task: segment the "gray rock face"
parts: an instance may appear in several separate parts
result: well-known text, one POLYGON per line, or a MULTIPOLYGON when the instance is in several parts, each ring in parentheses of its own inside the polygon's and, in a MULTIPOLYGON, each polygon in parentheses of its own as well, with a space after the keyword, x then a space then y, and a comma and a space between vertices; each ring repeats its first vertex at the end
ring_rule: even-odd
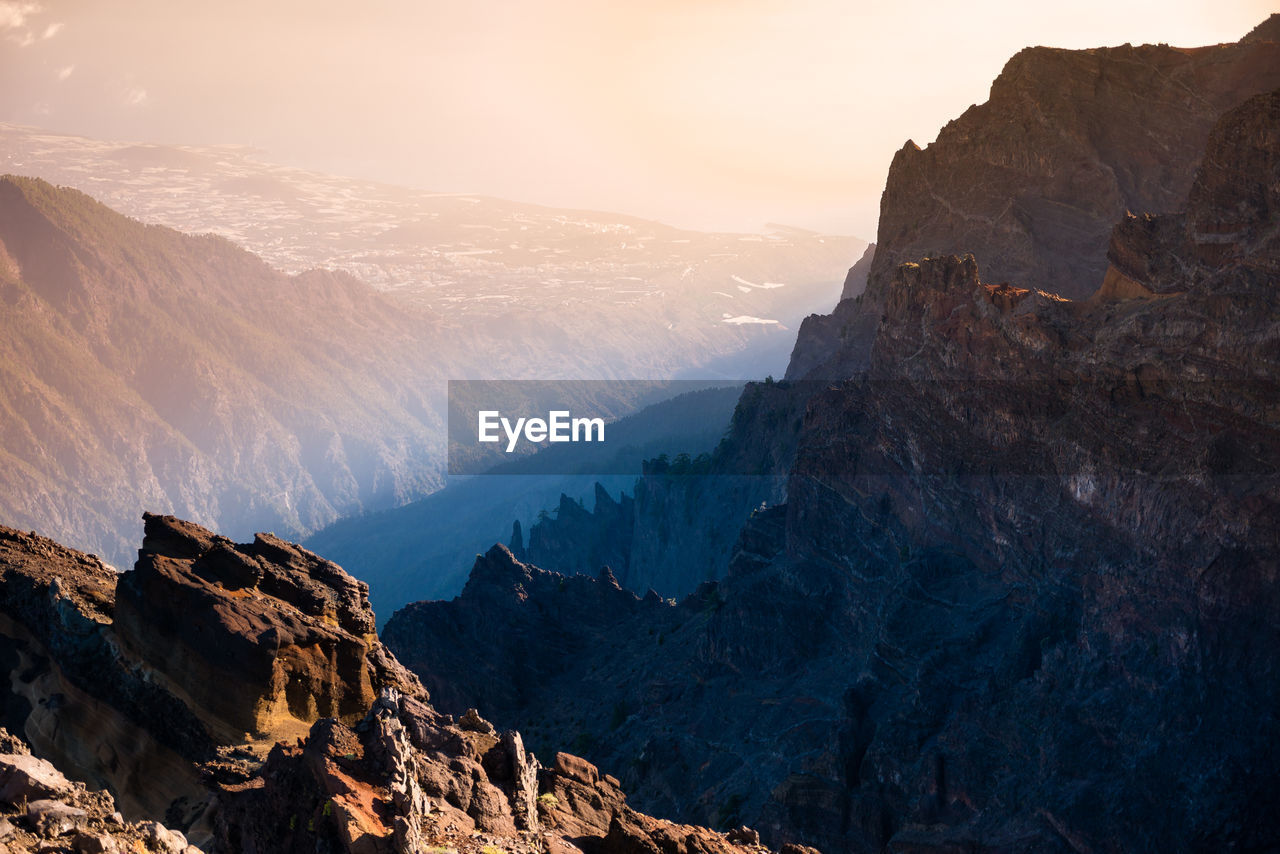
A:
POLYGON ((858 356, 865 368, 806 397, 784 506, 753 515, 742 533, 727 576, 673 607, 645 609, 598 595, 562 606, 564 580, 524 565, 499 573, 478 564, 461 599, 406 609, 389 644, 451 686, 453 703, 504 701, 493 716, 547 742, 575 737, 587 759, 618 778, 648 810, 725 827, 750 824, 768 841, 850 851, 1065 850, 1266 850, 1280 844, 1275 805, 1280 681, 1280 301, 1280 261, 1274 236, 1276 94, 1264 94, 1220 117, 1175 225, 1145 231, 1146 247, 1117 238, 1133 258, 1180 257, 1189 263, 1162 267, 1163 284, 1072 301, 1034 286, 991 282, 980 259, 944 255, 897 266, 883 283, 875 335, 858 356), (511 638, 556 660, 532 682, 518 682, 528 660, 503 647, 511 638), (489 668, 482 676, 452 665, 458 642, 489 668), (483 692, 493 685, 520 685, 519 701, 483 692))
POLYGON ((8 752, 0 755, 0 851, 19 852, 73 851, 77 854, 114 854, 125 851, 159 851, 174 854, 196 854, 200 850, 189 846, 182 834, 151 821, 126 822, 117 811, 112 796, 104 791, 91 791, 81 782, 71 782, 48 761, 31 755, 25 742, 0 727, 0 742, 8 752), (155 844, 160 839, 173 841, 166 847, 155 844))
POLYGON ((0 801, 12 804, 57 797, 71 792, 71 783, 48 761, 26 754, 0 754, 0 801))
POLYGON ((1153 44, 1077 51, 1030 47, 1013 56, 993 84, 988 102, 973 106, 942 129, 935 142, 922 149, 909 140, 893 159, 882 199, 876 249, 864 293, 855 304, 843 300, 830 315, 808 317, 801 329, 786 378, 844 379, 867 369, 888 286, 898 265, 927 256, 974 254, 990 282, 1007 282, 1076 299, 1088 297, 1103 285, 1108 266, 1106 253, 1113 226, 1128 213, 1174 214, 1184 206, 1211 128, 1220 115, 1252 96, 1280 86, 1280 41, 1275 34, 1274 17, 1239 43, 1188 49, 1153 44))

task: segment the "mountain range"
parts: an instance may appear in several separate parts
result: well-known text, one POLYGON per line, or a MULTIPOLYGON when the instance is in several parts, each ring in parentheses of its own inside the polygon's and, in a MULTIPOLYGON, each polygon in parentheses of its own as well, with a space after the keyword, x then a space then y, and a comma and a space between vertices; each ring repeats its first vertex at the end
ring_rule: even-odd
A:
MULTIPOLYGON (((481 475, 376 516, 440 484, 440 380, 495 364, 550 365, 538 337, 513 337, 523 322, 563 344, 613 334, 602 370, 701 365, 739 352, 760 315, 715 313, 697 276, 679 299, 698 323, 653 339, 661 284, 625 298, 559 303, 588 280, 488 309, 480 257, 497 280, 524 263, 498 246, 534 212, 490 200, 414 195, 402 245, 449 246, 465 285, 436 292, 413 275, 369 286, 345 271, 281 271, 222 236, 194 236, 125 217, 79 191, 20 176, 0 179, 1 501, 0 590, 0 850, 396 854, 644 854, 1271 851, 1280 843, 1280 94, 1280 14, 1235 43, 1188 49, 1159 45, 1019 52, 993 83, 990 99, 948 124, 930 146, 904 145, 890 167, 875 246, 845 245, 843 299, 799 326, 786 376, 671 399, 619 420, 671 446, 629 445, 644 460, 639 477, 595 486, 591 509, 568 493, 530 519, 541 494, 481 475), (407 600, 428 564, 444 591, 461 547, 481 536, 502 537, 475 557, 457 596, 406 603, 379 630, 372 599, 407 600), (317 535, 352 571, 275 533, 237 534, 262 519, 285 530, 307 530, 358 513, 317 535), (96 540, 124 571, 30 529, 96 540), (464 205, 497 219, 444 216, 429 224, 431 205, 464 205)), ((163 182, 174 182, 173 209, 199 214, 199 188, 216 190, 206 209, 277 237, 296 236, 305 268, 344 251, 342 221, 364 242, 397 230, 322 204, 346 187, 358 212, 377 189, 266 169, 246 151, 115 146, 7 128, 26 163, 82 165, 78 181, 129 174, 141 205, 160 204, 163 182), (144 166, 94 172, 103 159, 144 166)), ((671 233, 634 221, 625 241, 585 214, 554 233, 595 234, 582 258, 601 259, 612 240, 648 253, 671 233)), ((739 269, 746 250, 704 269, 741 285, 741 299, 769 300, 795 283, 739 269)), ((567 482, 548 451, 512 463, 548 490, 567 482)), ((801 261, 827 242, 792 234, 801 261)), ((707 235, 698 253, 732 239, 707 235)))
MULTIPOLYGON (((567 576, 524 562, 501 544, 479 557, 459 597, 404 607, 387 622, 382 638, 447 708, 470 706, 525 732, 534 748, 567 743, 616 776, 646 810, 724 828, 746 821, 771 845, 797 840, 830 851, 1270 850, 1280 844, 1276 813, 1277 557, 1280 552, 1280 316, 1276 297, 1280 168, 1280 18, 1274 17, 1239 44, 1186 50, 1152 46, 1077 51, 1029 50, 1010 60, 988 104, 972 109, 922 152, 909 145, 892 166, 866 291, 803 326, 789 375, 813 380, 748 386, 769 414, 737 419, 722 449, 773 450, 786 474, 785 501, 752 511, 729 554, 727 573, 676 602, 623 589, 614 572, 567 576), (951 230, 960 209, 920 176, 921 163, 957 163, 949 186, 1034 199, 1055 152, 1027 146, 1027 128, 1077 144, 1080 115, 1096 135, 1130 120, 1110 103, 1143 104, 1146 133, 1120 136, 1099 167, 1138 186, 1181 187, 1181 196, 1128 212, 1117 201, 1105 240, 1071 224, 1099 200, 1090 181, 1006 220, 968 216, 965 235, 951 230), (945 250, 903 261, 912 211, 929 212, 918 237, 945 250), (1184 122, 1186 104, 1223 109, 1204 133, 1184 122), (1019 267, 992 246, 1024 245, 1019 267)), ((581 555, 618 516, 577 524, 581 555)), ((673 520, 647 518, 631 503, 630 536, 673 520)), ((697 583, 704 566, 690 561, 685 583, 697 583)))
POLYGON ((784 229, 768 236, 699 234, 639 221, 375 186, 261 164, 243 152, 122 146, 4 126, 0 141, 9 165, 76 182, 144 217, 207 233, 190 235, 123 216, 85 194, 35 178, 0 178, 0 281, 5 293, 3 374, 0 511, 11 524, 44 531, 127 567, 141 511, 162 508, 242 536, 261 528, 301 537, 336 521, 406 504, 445 485, 446 379, 590 376, 652 379, 699 372, 745 376, 784 357, 789 333, 805 311, 830 302, 844 257, 859 242, 784 229), (315 230, 327 216, 342 233, 315 230), (525 255, 509 248, 517 234, 525 255))

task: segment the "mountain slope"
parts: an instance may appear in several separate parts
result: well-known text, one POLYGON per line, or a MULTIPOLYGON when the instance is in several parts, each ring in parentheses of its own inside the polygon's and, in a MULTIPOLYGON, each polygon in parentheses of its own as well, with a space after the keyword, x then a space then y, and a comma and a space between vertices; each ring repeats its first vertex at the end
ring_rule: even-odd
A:
POLYGON ((428 355, 442 328, 432 316, 399 307, 345 274, 318 272, 288 277, 218 237, 194 237, 127 219, 73 190, 55 188, 41 181, 0 178, 0 284, 5 310, 0 318, 0 404, 5 416, 0 452, 0 516, 12 524, 43 529, 123 563, 142 507, 170 509, 242 534, 255 526, 299 534, 346 514, 402 502, 436 484, 442 438, 431 383, 449 368, 428 355))
POLYGON ((503 378, 550 379, 690 377, 716 376, 733 379, 781 373, 795 328, 806 314, 826 308, 839 290, 840 273, 864 241, 774 225, 763 234, 701 233, 614 213, 551 208, 461 193, 435 193, 302 170, 268 162, 261 153, 239 147, 138 145, 67 136, 0 123, 0 168, 76 187, 127 215, 187 232, 221 234, 283 270, 295 272, 318 267, 344 270, 401 301, 443 315, 462 332, 460 347, 448 350, 472 369, 452 378, 493 378, 493 359, 466 347, 473 334, 504 340, 503 378))

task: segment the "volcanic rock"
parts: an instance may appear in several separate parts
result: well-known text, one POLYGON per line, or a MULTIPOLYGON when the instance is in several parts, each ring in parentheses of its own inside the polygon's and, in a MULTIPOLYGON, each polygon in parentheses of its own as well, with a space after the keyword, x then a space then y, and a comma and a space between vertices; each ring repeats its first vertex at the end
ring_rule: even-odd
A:
POLYGON ((1280 86, 1280 46, 1273 17, 1238 43, 1186 49, 1161 44, 1078 50, 1030 47, 1011 58, 991 87, 989 99, 944 126, 934 142, 923 148, 908 140, 893 159, 882 199, 876 248, 865 293, 857 301, 842 300, 831 315, 807 318, 800 331, 786 378, 844 379, 867 369, 888 288, 899 264, 930 256, 974 254, 990 282, 1008 282, 1074 299, 1086 298, 1103 286, 1108 274, 1107 249, 1113 226, 1127 214, 1171 214, 1183 210, 1213 125, 1221 115, 1251 97, 1280 86))
MULTIPOLYGON (((651 812, 726 828, 748 823, 768 842, 853 851, 1059 850, 1266 850, 1280 845, 1275 803, 1280 685, 1280 333, 1274 205, 1275 94, 1263 94, 1224 114, 1207 138, 1206 158, 1168 227, 1159 216, 1120 225, 1112 258, 1147 296, 1074 301, 1046 289, 1042 278, 991 280, 981 258, 945 254, 897 265, 883 281, 872 346, 850 338, 832 360, 865 367, 807 394, 784 506, 752 515, 726 577, 673 605, 648 611, 604 595, 564 597, 590 582, 487 556, 457 601, 414 605, 393 617, 384 637, 433 683, 449 684, 454 708, 471 705, 543 743, 573 739, 578 753, 619 780, 651 812), (516 682, 526 661, 504 644, 511 633, 525 650, 554 650, 517 698, 489 690, 516 682), (483 675, 460 667, 459 648, 488 663, 483 675)), ((1123 57, 1185 61, 1159 51, 1083 57, 1084 68, 1123 57)), ((1080 263, 1102 273, 1102 247, 1080 263)), ((1068 62, 1060 85, 1075 87, 1068 62)))

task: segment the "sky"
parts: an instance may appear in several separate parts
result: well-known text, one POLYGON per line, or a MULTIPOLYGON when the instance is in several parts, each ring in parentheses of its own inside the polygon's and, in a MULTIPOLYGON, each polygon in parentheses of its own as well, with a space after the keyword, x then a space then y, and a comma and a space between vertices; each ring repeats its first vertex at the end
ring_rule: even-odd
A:
POLYGON ((1161 42, 1187 47, 1236 40, 1270 14, 1268 3, 1249 0, 1083 0, 1067 4, 901 0, 871 4, 846 0, 364 0, 218 0, 0 0, 0 120, 122 142, 251 145, 275 162, 444 192, 480 193, 519 201, 621 212, 699 229, 759 231, 770 221, 873 239, 881 190, 892 155, 909 138, 926 145, 946 122, 985 97, 1006 59, 1027 45, 1078 47, 1161 42))

